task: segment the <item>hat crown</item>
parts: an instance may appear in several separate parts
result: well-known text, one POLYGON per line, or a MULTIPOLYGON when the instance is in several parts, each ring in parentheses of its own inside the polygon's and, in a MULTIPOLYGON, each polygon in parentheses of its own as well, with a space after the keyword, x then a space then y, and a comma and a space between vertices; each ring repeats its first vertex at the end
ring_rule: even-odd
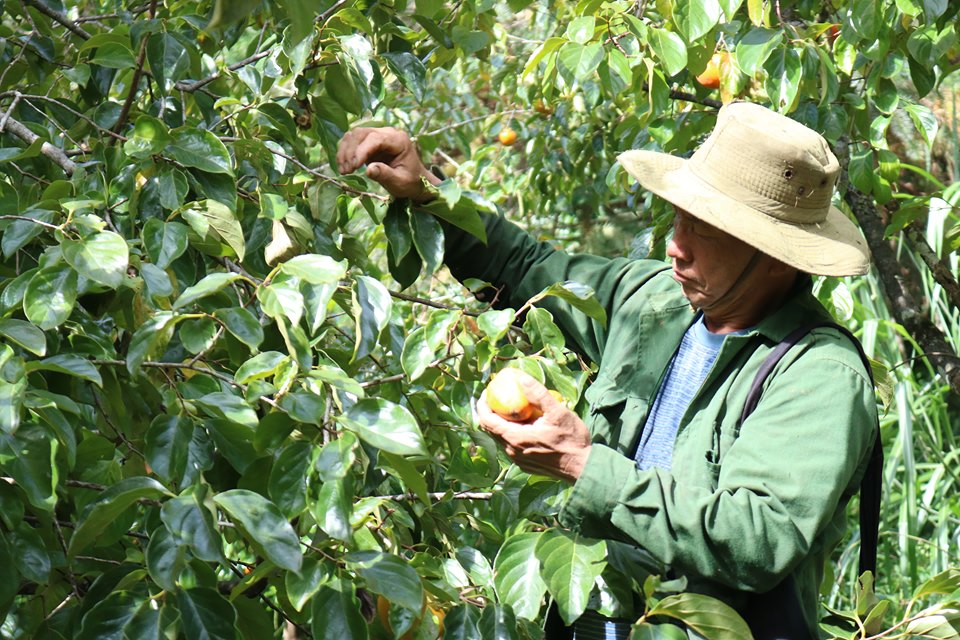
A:
POLYGON ((800 123, 755 104, 747 103, 731 103, 721 109, 714 131, 690 159, 690 169, 710 186, 755 209, 786 223, 799 224, 820 223, 827 217, 840 165, 823 137, 800 123))

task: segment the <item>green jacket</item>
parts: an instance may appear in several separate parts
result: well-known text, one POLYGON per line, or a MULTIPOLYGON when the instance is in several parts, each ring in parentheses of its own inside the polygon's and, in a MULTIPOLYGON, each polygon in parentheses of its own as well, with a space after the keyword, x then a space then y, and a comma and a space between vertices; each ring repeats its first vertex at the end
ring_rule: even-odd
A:
POLYGON ((722 598, 735 607, 742 604, 746 592, 766 592, 792 574, 810 629, 816 629, 818 592, 825 562, 845 531, 845 504, 857 491, 875 436, 877 421, 874 388, 851 341, 832 328, 815 329, 786 354, 768 380, 757 408, 738 431, 737 425, 748 390, 766 354, 796 327, 831 318, 806 286, 746 335, 727 337, 712 368, 681 421, 674 446, 672 471, 638 469, 632 457, 664 371, 695 315, 664 262, 569 255, 547 243, 539 243, 504 218, 485 215, 488 245, 448 226, 446 261, 456 278, 475 277, 505 288, 499 304, 516 308, 551 283, 572 280, 592 286, 609 319, 605 327, 553 297, 537 303, 551 311, 572 348, 599 365, 598 377, 585 393, 590 413, 584 417, 594 444, 584 470, 561 509, 560 523, 587 536, 631 542, 648 552, 674 574, 686 576, 690 590, 722 598))

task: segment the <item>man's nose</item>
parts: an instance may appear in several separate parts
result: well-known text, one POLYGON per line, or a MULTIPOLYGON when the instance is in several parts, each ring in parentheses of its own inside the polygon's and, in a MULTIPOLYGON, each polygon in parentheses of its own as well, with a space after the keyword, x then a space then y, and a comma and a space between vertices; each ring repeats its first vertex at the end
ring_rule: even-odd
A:
POLYGON ((683 262, 689 262, 691 257, 683 229, 683 225, 675 225, 672 237, 667 246, 666 253, 669 258, 683 262))

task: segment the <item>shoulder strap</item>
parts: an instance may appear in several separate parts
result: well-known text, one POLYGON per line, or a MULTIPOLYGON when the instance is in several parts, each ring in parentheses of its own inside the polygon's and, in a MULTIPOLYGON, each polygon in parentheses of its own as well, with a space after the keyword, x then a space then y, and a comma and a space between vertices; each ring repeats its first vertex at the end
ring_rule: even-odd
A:
MULTIPOLYGON (((860 526, 861 542, 859 562, 859 575, 870 570, 875 576, 879 527, 883 458, 882 443, 878 426, 870 459, 860 486, 860 526)), ((800 327, 792 332, 777 345, 765 359, 751 385, 738 425, 739 427, 755 409, 760 399, 763 385, 774 368, 788 350, 813 329, 824 327, 829 327, 839 331, 850 339, 856 348, 865 367, 872 385, 873 377, 870 362, 857 338, 846 328, 831 322, 823 322, 800 327)))

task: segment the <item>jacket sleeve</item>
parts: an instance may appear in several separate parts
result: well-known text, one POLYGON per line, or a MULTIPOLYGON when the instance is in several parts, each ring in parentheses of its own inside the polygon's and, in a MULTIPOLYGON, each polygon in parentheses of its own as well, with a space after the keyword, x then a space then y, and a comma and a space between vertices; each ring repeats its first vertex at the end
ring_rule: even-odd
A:
POLYGON ((594 444, 582 476, 577 480, 560 514, 561 523, 586 535, 630 541, 681 573, 698 576, 739 590, 763 592, 773 587, 820 543, 825 530, 843 520, 842 510, 860 482, 873 443, 877 422, 874 390, 857 357, 829 348, 821 353, 810 349, 771 379, 754 413, 743 423, 740 434, 718 463, 716 489, 684 481, 684 469, 639 471, 634 461, 608 447, 594 444))
MULTIPOLYGON (((518 308, 545 288, 559 282, 574 281, 592 288, 609 321, 614 317, 617 308, 651 277, 668 267, 662 262, 649 260, 610 259, 589 255, 570 255, 548 242, 538 241, 517 226, 501 216, 482 214, 487 234, 487 244, 456 227, 443 222, 445 237, 445 262, 458 281, 475 278, 488 282, 499 290, 495 306, 518 308)), ((568 346, 593 361, 599 362, 608 328, 556 297, 548 297, 538 302, 536 306, 548 309, 567 339, 568 346)))

